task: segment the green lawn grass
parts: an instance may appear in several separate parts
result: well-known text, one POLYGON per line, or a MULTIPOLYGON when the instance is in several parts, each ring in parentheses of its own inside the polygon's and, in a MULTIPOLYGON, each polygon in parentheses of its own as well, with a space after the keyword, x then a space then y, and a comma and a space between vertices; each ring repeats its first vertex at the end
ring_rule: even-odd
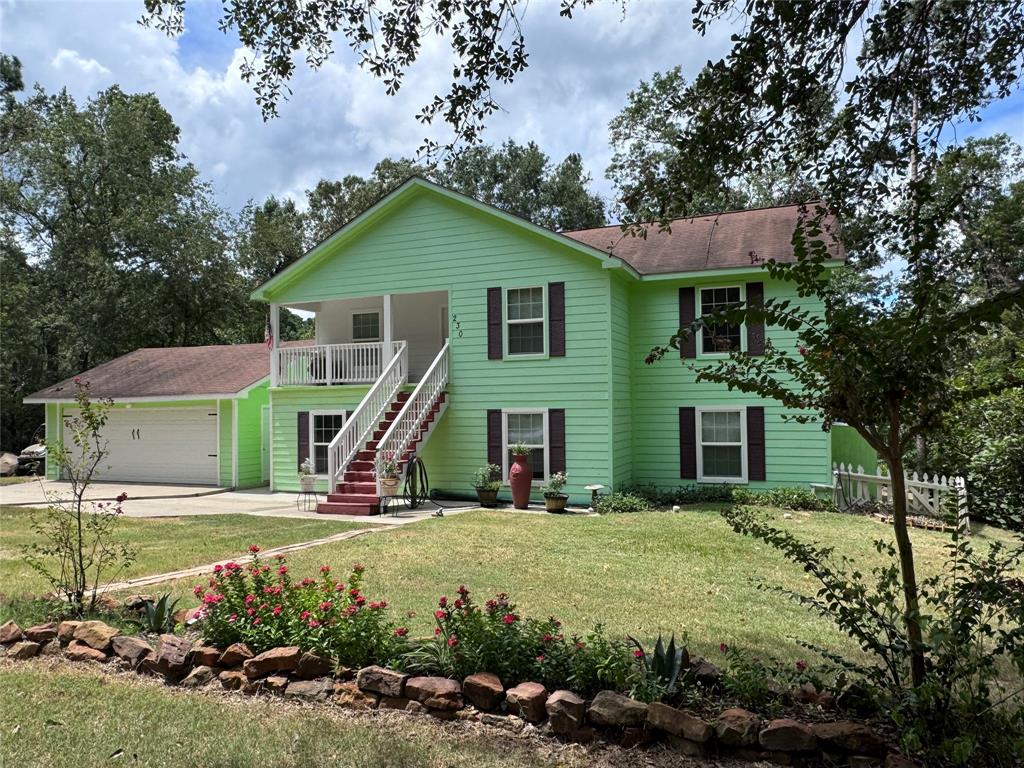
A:
MULTIPOLYGON (((108 678, 102 672, 64 664, 53 670, 44 662, 20 663, 0 662, 0 687, 4 692, 4 706, 0 708, 0 764, 25 768, 88 768, 94 766, 138 765, 165 768, 192 768, 196 766, 283 768, 520 768, 555 764, 535 757, 530 743, 468 733, 456 724, 440 725, 427 718, 412 718, 396 714, 362 716, 325 707, 312 709, 287 706, 279 700, 207 696, 169 689, 152 679, 108 678)), ((557 761, 559 765, 581 766, 594 764, 583 754, 557 761)))
POLYGON ((0 486, 11 485, 15 485, 38 480, 38 477, 30 475, 26 475, 22 476, 18 475, 13 475, 9 476, 4 476, 0 477, 0 486))
MULTIPOLYGON (((706 509, 588 517, 475 511, 299 552, 288 559, 295 576, 314 575, 322 562, 340 570, 359 560, 366 566, 365 593, 389 600, 395 620, 419 632, 430 632, 438 595, 453 596, 459 584, 465 584, 479 601, 506 590, 525 614, 541 617, 553 615, 563 621, 568 632, 583 632, 599 621, 611 632, 651 640, 661 633, 687 633, 692 649, 717 656, 720 642, 789 660, 808 656, 795 640, 799 639, 855 655, 854 644, 830 624, 782 595, 757 589, 758 581, 810 594, 816 587, 810 578, 768 546, 732 532, 716 510, 706 509)), ((833 543, 839 552, 855 557, 863 571, 883 562, 871 542, 892 536, 891 528, 863 517, 824 513, 795 513, 786 521, 781 510, 769 510, 776 523, 804 539, 833 543)), ((911 534, 922 575, 939 568, 948 535, 915 529, 911 534)), ((980 528, 975 537, 977 545, 1007 535, 996 529, 980 528)), ((190 601, 193 581, 175 583, 174 590, 190 601)))
MULTIPOLYGON (((130 543, 136 549, 137 557, 132 567, 117 575, 118 580, 144 575, 157 574, 216 561, 244 553, 251 543, 259 542, 264 548, 310 540, 365 526, 341 521, 266 517, 224 514, 219 515, 154 518, 122 518, 116 528, 116 540, 130 543)), ((0 505, 0 592, 6 599, 38 596, 49 589, 46 581, 24 562, 22 548, 39 540, 31 528, 31 517, 44 511, 0 505)), ((0 618, 4 608, 0 604, 0 618)))

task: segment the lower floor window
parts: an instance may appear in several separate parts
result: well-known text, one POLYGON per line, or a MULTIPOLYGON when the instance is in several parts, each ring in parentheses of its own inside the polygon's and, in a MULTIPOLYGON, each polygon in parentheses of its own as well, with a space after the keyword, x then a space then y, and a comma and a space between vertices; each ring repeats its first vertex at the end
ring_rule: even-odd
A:
POLYGON ((745 450, 745 435, 743 410, 716 410, 699 410, 698 423, 699 457, 698 480, 719 480, 746 481, 745 450))
POLYGON ((345 417, 344 412, 332 413, 319 412, 311 414, 310 419, 311 455, 313 459, 315 474, 324 474, 328 473, 328 449, 331 442, 344 425, 345 417))
POLYGON ((508 473, 513 461, 511 452, 507 447, 517 443, 522 443, 531 449, 527 461, 532 470, 532 474, 534 482, 547 482, 547 424, 546 411, 515 411, 504 413, 505 447, 505 465, 503 469, 503 477, 508 477, 508 473))

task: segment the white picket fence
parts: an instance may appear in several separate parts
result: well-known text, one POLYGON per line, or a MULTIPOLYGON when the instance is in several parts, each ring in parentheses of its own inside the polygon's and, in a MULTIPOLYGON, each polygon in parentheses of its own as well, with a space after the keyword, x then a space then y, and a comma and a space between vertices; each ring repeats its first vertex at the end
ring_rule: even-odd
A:
MULTIPOLYGON (((907 498, 908 514, 930 518, 941 518, 946 497, 953 495, 956 501, 958 527, 962 530, 969 532, 969 515, 966 482, 959 476, 919 475, 915 472, 904 476, 907 498)), ((863 466, 833 465, 833 496, 835 504, 841 509, 847 509, 862 501, 875 501, 886 502, 892 499, 891 479, 888 475, 867 473, 863 466)))

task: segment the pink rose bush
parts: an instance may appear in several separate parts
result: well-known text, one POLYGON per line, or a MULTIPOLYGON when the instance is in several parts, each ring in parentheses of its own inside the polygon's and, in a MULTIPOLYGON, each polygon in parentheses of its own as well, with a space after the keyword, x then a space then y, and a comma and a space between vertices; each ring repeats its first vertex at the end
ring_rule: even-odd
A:
POLYGON ((466 586, 459 586, 455 600, 441 596, 434 612, 435 626, 433 636, 410 641, 408 649, 394 660, 396 664, 410 673, 447 676, 460 679, 475 672, 488 671, 498 675, 507 687, 526 681, 542 682, 551 689, 568 688, 587 694, 606 688, 629 691, 643 671, 624 641, 607 639, 600 624, 586 637, 566 637, 557 618, 537 619, 523 616, 504 592, 480 605, 473 600, 466 586))
POLYGON ((328 566, 321 566, 319 579, 307 578, 293 582, 284 557, 279 556, 272 567, 259 558, 259 546, 249 548, 254 560, 245 565, 232 562, 215 566, 207 584, 195 586, 194 592, 202 604, 197 613, 207 640, 222 647, 242 641, 257 653, 274 647, 293 645, 331 657, 343 665, 358 666, 385 661, 393 655, 400 637, 387 615, 387 601, 369 600, 362 594, 363 566, 356 564, 345 583, 334 579, 328 566))

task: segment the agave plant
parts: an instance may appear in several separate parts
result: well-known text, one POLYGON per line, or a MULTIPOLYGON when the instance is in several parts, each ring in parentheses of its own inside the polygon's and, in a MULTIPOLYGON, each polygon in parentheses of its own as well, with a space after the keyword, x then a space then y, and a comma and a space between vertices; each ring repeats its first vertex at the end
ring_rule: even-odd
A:
POLYGON ((147 600, 144 604, 144 611, 139 621, 141 628, 145 631, 153 633, 164 633, 173 631, 175 622, 174 617, 175 609, 179 601, 178 599, 172 600, 170 593, 162 595, 157 601, 147 600))
POLYGON ((649 677, 655 680, 667 696, 675 693, 680 676, 685 674, 690 665, 690 659, 688 651, 685 645, 677 647, 674 633, 666 646, 660 633, 651 653, 647 652, 639 641, 631 636, 627 637, 636 647, 639 653, 635 654, 643 665, 649 677))

